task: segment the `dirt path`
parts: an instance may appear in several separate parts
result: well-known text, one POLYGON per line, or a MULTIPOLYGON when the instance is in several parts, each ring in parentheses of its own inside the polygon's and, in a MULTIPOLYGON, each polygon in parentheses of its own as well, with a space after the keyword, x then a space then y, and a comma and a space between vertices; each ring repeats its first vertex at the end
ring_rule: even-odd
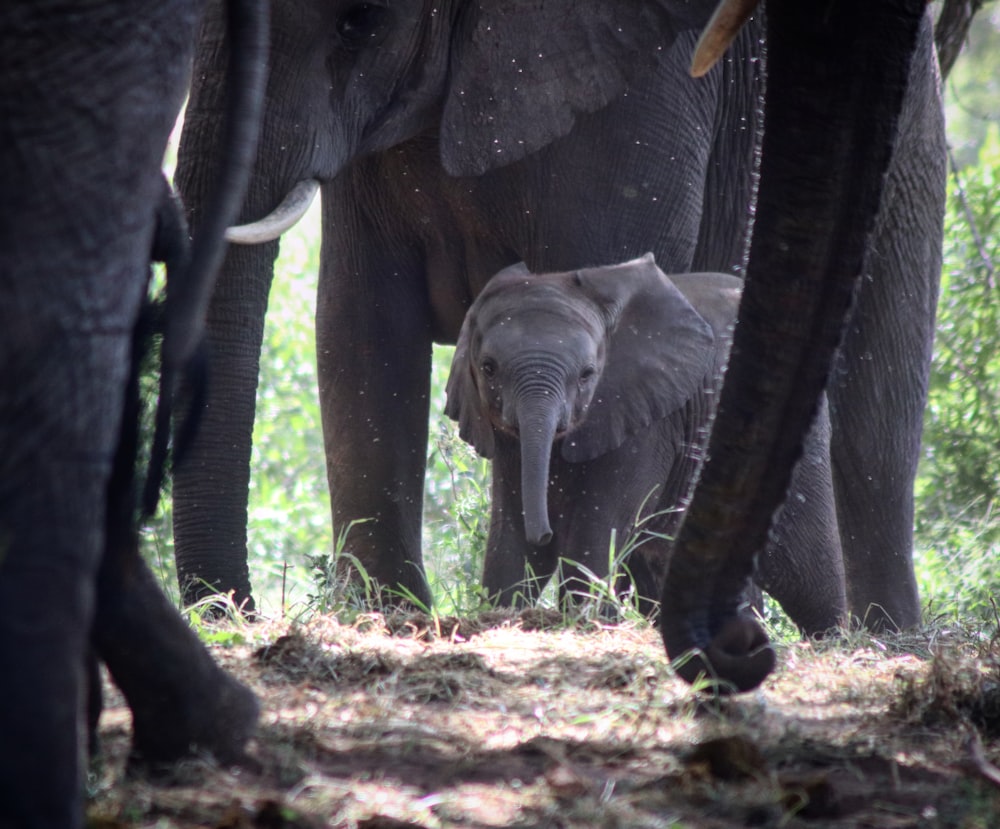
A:
POLYGON ((350 628, 325 619, 294 629, 285 624, 258 625, 233 634, 256 642, 215 648, 217 659, 254 688, 266 709, 249 768, 221 769, 202 761, 175 768, 170 784, 124 778, 130 715, 114 694, 101 724, 106 761, 93 777, 90 827, 415 827, 651 827, 1000 827, 1000 790, 992 762, 1000 763, 1000 671, 987 643, 936 631, 933 649, 927 636, 894 642, 859 636, 840 644, 781 646, 779 671, 758 693, 721 701, 699 696, 669 673, 656 631, 621 627, 558 628, 546 613, 534 612, 515 618, 500 615, 437 625, 425 617, 367 618, 350 628))

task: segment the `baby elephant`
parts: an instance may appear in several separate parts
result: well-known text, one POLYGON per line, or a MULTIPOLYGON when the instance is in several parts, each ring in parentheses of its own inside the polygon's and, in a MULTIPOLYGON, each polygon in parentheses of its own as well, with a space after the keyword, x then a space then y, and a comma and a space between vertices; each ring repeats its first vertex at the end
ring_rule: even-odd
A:
MULTIPOLYGON (((459 423, 461 437, 493 462, 492 511, 483 580, 487 593, 506 605, 535 599, 562 560, 565 592, 586 579, 575 563, 604 579, 608 574, 612 531, 621 544, 640 521, 643 541, 626 561, 644 610, 651 614, 660 595, 669 553, 669 538, 676 530, 699 464, 700 450, 721 382, 742 282, 726 274, 665 275, 649 255, 619 265, 536 275, 517 264, 495 275, 470 308, 460 334, 447 387, 447 414, 459 423)), ((824 404, 793 477, 789 497, 758 563, 757 584, 773 596, 805 633, 819 633, 843 623, 846 616, 845 579, 836 519, 829 458, 829 422, 824 404)))

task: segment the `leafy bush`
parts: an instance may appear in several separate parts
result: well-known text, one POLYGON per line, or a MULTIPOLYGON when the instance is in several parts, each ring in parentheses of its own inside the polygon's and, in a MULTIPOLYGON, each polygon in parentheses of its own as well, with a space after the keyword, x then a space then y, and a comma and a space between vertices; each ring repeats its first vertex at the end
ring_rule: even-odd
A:
POLYGON ((1000 141, 995 127, 982 150, 978 167, 962 172, 963 187, 956 184, 953 177, 946 220, 944 262, 935 351, 925 423, 925 455, 919 490, 923 519, 935 521, 964 513, 970 503, 980 502, 984 510, 1000 495, 1000 353, 1000 296, 993 261, 1000 261, 1000 141))
POLYGON ((935 348, 924 431, 924 454, 917 484, 918 575, 923 595, 941 611, 962 616, 992 614, 990 595, 1000 595, 1000 522, 994 513, 1000 494, 1000 287, 994 263, 1000 261, 1000 134, 993 124, 980 151, 979 163, 951 178, 945 229, 944 259, 935 348))
POLYGON ((306 600, 313 583, 309 557, 333 551, 334 539, 328 499, 315 358, 315 308, 319 261, 319 218, 318 203, 297 229, 283 237, 275 271, 264 334, 253 441, 248 527, 249 564, 255 595, 264 612, 275 616, 306 600))

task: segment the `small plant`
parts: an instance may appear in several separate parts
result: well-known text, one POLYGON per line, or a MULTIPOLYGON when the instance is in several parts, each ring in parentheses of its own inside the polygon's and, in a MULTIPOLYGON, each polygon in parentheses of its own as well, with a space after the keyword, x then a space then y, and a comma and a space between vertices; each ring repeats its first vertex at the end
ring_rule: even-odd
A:
POLYGON ((994 616, 993 598, 1000 594, 1000 570, 995 566, 1000 554, 1000 541, 997 537, 998 520, 993 503, 983 504, 977 501, 950 517, 922 523, 920 547, 915 556, 920 593, 929 601, 928 615, 950 619, 991 623, 994 616))
POLYGON ((306 556, 311 569, 315 591, 309 594, 306 605, 308 612, 322 615, 365 612, 381 606, 382 591, 377 581, 369 575, 366 569, 358 559, 347 550, 348 535, 355 526, 366 523, 368 519, 352 521, 335 535, 335 543, 332 552, 306 556))
POLYGON ((230 646, 244 644, 247 640, 247 620, 242 607, 236 604, 232 594, 220 594, 208 595, 183 609, 182 613, 190 626, 195 632, 203 643, 230 646))
POLYGON ((442 614, 464 615, 482 610, 488 604, 481 585, 481 580, 490 520, 489 462, 481 458, 458 436, 456 426, 450 421, 440 420, 434 433, 428 459, 429 478, 427 484, 429 502, 425 512, 425 548, 427 552, 428 575, 435 608, 442 614))
POLYGON ((625 562, 630 552, 628 540, 622 552, 617 550, 617 534, 613 529, 609 542, 607 576, 600 577, 583 564, 565 559, 560 560, 555 580, 561 593, 565 596, 561 609, 568 617, 578 621, 592 622, 602 620, 645 623, 646 619, 639 609, 639 601, 631 574, 625 562), (564 568, 573 568, 584 576, 587 581, 581 582, 579 578, 568 580, 563 576, 564 568))
POLYGON ((607 576, 601 577, 579 562, 560 560, 556 581, 563 588, 568 587, 571 601, 564 604, 563 611, 571 613, 579 620, 616 619, 623 622, 643 624, 658 613, 659 600, 638 596, 634 579, 628 564, 643 546, 653 540, 670 541, 669 536, 651 528, 672 510, 663 510, 643 515, 648 501, 655 494, 655 490, 648 494, 639 508, 635 525, 619 547, 617 531, 611 530, 607 554, 607 576), (562 575, 564 567, 573 567, 585 576, 587 582, 581 583, 578 579, 571 585, 566 585, 562 575))

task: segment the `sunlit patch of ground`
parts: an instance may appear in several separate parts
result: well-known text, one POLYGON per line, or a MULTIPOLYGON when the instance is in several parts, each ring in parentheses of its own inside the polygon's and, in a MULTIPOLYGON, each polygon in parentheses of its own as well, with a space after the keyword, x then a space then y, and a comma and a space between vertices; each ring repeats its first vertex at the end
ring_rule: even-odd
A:
POLYGON ((111 691, 101 728, 106 760, 93 776, 89 818, 92 827, 465 827, 899 827, 1000 825, 1000 775, 991 763, 1000 761, 1000 674, 989 643, 940 632, 890 640, 859 635, 837 642, 780 647, 780 668, 758 693, 718 701, 697 694, 671 674, 655 629, 607 626, 565 629, 557 617, 533 611, 520 616, 498 613, 467 620, 432 620, 425 616, 365 617, 352 627, 324 618, 300 627, 268 622, 239 629, 244 644, 213 649, 221 664, 257 691, 265 711, 246 768, 222 769, 205 760, 180 765, 167 783, 130 779, 124 774, 130 715, 111 691))

